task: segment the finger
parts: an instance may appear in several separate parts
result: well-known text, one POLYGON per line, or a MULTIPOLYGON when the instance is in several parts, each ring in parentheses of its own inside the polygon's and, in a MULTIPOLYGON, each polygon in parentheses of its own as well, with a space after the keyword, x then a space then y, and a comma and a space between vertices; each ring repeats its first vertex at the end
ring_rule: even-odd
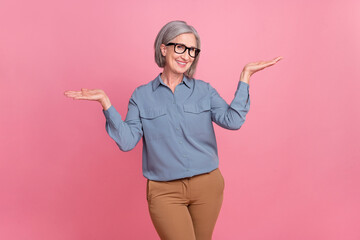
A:
POLYGON ((265 63, 267 64, 265 65, 270 66, 276 63, 283 58, 281 57, 276 57, 278 58, 274 58, 274 59, 265 63))
POLYGON ((262 61, 258 63, 261 65, 263 65, 274 64, 281 59, 282 59, 282 57, 278 57, 276 58, 275 58, 269 61, 262 61))
POLYGON ((82 93, 82 91, 67 91, 64 93, 82 93))
POLYGON ((67 95, 71 95, 78 94, 82 94, 82 92, 76 91, 69 91, 64 93, 67 95))
POLYGON ((275 64, 277 62, 272 61, 270 62, 269 62, 265 64, 264 65, 265 68, 271 66, 275 64))
POLYGON ((80 93, 75 93, 71 94, 67 94, 66 96, 68 97, 72 97, 72 98, 76 97, 80 97, 84 96, 80 93))
POLYGON ((65 91, 64 94, 70 94, 75 93, 80 91, 65 91))
POLYGON ((94 100, 89 98, 90 97, 82 96, 76 96, 78 97, 74 97, 74 99, 81 100, 94 100))
POLYGON ((82 96, 82 94, 80 93, 71 93, 69 94, 65 94, 65 96, 70 97, 82 96))
POLYGON ((280 56, 274 59, 272 60, 276 62, 277 62, 281 60, 282 59, 284 58, 281 56, 280 56))
POLYGON ((267 61, 269 62, 264 62, 263 64, 259 64, 259 70, 261 70, 270 66, 274 65, 276 62, 272 61, 267 61))
POLYGON ((260 65, 261 66, 267 63, 268 62, 262 61, 258 61, 260 62, 255 63, 255 65, 260 65))

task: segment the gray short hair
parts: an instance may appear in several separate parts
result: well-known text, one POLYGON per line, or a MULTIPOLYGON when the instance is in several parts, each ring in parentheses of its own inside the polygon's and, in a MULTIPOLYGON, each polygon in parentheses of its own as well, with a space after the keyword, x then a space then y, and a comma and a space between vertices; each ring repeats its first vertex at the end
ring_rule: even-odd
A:
MULTIPOLYGON (((197 48, 201 48, 200 38, 195 28, 189 25, 184 21, 171 21, 162 27, 157 36, 155 40, 154 46, 155 54, 155 61, 159 67, 163 68, 165 65, 165 57, 161 54, 161 50, 160 48, 161 44, 166 44, 179 35, 186 33, 193 33, 196 39, 197 44, 197 48)), ((198 64, 199 54, 194 60, 192 64, 188 70, 184 73, 187 77, 192 78, 196 70, 197 62, 198 64)))

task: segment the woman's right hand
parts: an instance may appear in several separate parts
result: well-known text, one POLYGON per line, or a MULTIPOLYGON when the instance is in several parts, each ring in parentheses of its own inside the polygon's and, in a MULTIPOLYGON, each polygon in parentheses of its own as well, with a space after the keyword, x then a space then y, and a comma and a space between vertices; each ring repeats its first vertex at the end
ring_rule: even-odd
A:
POLYGON ((71 98, 81 100, 86 100, 99 101, 105 111, 106 110, 111 106, 111 103, 108 97, 103 90, 99 89, 88 89, 82 88, 81 91, 68 91, 64 92, 64 95, 71 98))

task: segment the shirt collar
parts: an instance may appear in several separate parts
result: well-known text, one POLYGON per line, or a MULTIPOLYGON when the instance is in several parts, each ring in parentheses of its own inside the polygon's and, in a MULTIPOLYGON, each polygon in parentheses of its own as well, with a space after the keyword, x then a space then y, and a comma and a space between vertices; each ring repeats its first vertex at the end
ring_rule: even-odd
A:
MULTIPOLYGON (((152 87, 153 91, 155 91, 158 87, 161 84, 165 86, 167 85, 163 82, 163 81, 160 76, 162 74, 160 73, 153 82, 152 87)), ((190 79, 184 75, 183 74, 183 78, 182 83, 184 83, 184 85, 191 89, 193 86, 193 80, 190 79)))

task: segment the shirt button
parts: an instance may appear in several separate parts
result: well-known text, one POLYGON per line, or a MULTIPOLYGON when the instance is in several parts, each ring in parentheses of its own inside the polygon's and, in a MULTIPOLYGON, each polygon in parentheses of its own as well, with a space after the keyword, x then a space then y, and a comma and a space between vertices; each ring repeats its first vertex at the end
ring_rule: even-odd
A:
POLYGON ((178 142, 181 144, 182 144, 182 141, 178 142))
POLYGON ((176 128, 176 130, 179 130, 179 128, 176 128))

